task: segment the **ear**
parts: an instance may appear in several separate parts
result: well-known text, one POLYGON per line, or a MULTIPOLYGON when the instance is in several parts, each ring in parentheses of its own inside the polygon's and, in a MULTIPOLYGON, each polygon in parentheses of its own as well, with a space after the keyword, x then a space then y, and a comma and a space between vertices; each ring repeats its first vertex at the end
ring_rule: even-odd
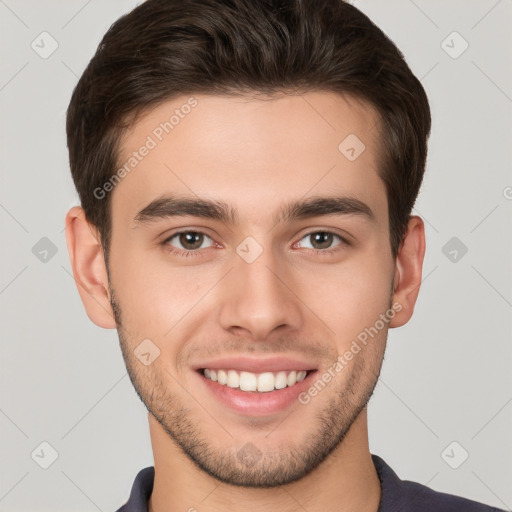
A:
POLYGON ((70 258, 73 274, 80 296, 90 320, 101 328, 117 328, 109 297, 108 277, 104 259, 104 254, 99 234, 96 229, 86 219, 84 210, 80 207, 76 206, 69 210, 65 218, 67 247, 70 258))
POLYGON ((407 323, 411 318, 418 295, 422 277, 422 271, 425 249, 425 239, 424 224, 421 218, 417 216, 411 216, 408 225, 405 236, 399 249, 395 264, 395 270, 393 304, 397 303, 401 305, 401 309, 397 313, 390 322, 390 327, 399 327, 407 323))

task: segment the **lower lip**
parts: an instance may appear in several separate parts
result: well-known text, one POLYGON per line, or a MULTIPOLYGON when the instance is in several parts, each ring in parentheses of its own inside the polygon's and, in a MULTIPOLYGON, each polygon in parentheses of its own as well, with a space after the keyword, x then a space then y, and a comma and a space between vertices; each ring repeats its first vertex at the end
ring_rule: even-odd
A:
POLYGON ((222 385, 206 377, 200 372, 196 372, 201 380, 209 391, 219 399, 222 403, 238 413, 253 416, 258 416, 274 414, 284 410, 294 403, 298 402, 298 395, 310 387, 310 382, 316 371, 310 371, 302 382, 297 382, 294 386, 268 392, 242 391, 238 388, 231 388, 226 385, 222 385))

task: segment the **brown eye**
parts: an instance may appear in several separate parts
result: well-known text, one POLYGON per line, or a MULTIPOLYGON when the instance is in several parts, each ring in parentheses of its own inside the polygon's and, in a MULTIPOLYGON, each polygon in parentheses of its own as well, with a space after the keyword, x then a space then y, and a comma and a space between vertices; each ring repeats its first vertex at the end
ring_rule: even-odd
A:
POLYGON ((329 249, 333 247, 342 244, 343 240, 340 236, 334 233, 326 231, 316 231, 308 234, 301 239, 301 243, 304 240, 310 240, 310 248, 316 250, 322 250, 329 249), (337 239, 341 241, 333 246, 333 241, 337 238, 337 239))
POLYGON ((328 248, 331 246, 333 239, 333 234, 325 232, 320 232, 312 235, 311 239, 313 242, 313 246, 318 249, 323 249, 328 248))
POLYGON ((204 234, 204 233, 192 231, 183 231, 185 232, 180 232, 173 235, 166 240, 164 243, 185 251, 193 251, 204 248, 203 245, 207 239, 211 241, 211 238, 204 234), (178 246, 171 242, 175 239, 178 244, 178 246))

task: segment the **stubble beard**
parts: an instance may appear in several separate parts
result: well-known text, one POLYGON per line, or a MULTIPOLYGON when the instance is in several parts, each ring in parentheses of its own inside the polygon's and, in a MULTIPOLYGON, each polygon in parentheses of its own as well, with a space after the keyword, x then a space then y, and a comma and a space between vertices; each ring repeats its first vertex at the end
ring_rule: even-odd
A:
MULTIPOLYGON (((314 416, 307 433, 299 445, 282 445, 278 448, 265 449, 262 442, 248 434, 246 442, 236 449, 228 444, 225 449, 215 448, 207 431, 201 427, 202 422, 193 420, 197 413, 186 407, 182 398, 165 384, 162 374, 156 370, 157 365, 143 366, 133 353, 134 341, 128 339, 123 328, 121 308, 111 288, 111 303, 118 328, 119 341, 128 374, 137 394, 147 409, 186 456, 200 469, 212 477, 228 485, 253 488, 273 488, 299 480, 313 471, 340 446, 354 422, 366 406, 373 393, 380 374, 388 332, 382 333, 385 339, 371 341, 383 346, 379 354, 358 355, 353 360, 353 366, 344 386, 334 389, 335 379, 321 392, 331 394, 326 406, 314 416)), ((313 398, 309 404, 303 405, 297 401, 292 412, 278 428, 290 428, 289 422, 301 422, 301 415, 307 412, 307 407, 317 401, 313 398)), ((189 397, 188 403, 196 404, 201 415, 201 410, 197 402, 189 397)), ((374 352, 374 347, 364 347, 368 351, 374 352)), ((229 425, 222 426, 229 432, 229 425)), ((347 371, 349 365, 341 371, 347 371)), ((230 438, 226 435, 227 444, 230 438)))

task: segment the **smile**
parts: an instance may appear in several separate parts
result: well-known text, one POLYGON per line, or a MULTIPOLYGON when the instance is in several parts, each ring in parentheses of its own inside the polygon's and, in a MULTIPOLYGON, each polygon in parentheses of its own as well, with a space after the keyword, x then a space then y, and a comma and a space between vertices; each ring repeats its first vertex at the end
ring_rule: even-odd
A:
POLYGON ((257 374, 245 371, 240 371, 229 369, 220 369, 216 370, 207 368, 202 370, 202 374, 207 378, 221 385, 236 389, 238 387, 241 391, 256 392, 268 392, 294 386, 305 379, 308 372, 304 370, 296 371, 294 370, 290 371, 266 372, 257 374))

